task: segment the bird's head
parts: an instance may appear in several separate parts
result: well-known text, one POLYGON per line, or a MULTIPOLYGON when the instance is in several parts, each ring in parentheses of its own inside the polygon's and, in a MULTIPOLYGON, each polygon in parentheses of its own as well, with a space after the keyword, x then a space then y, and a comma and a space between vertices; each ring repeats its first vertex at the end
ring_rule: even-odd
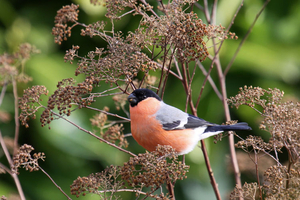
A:
POLYGON ((148 97, 152 97, 157 99, 157 100, 161 101, 161 99, 156 93, 149 89, 145 89, 142 88, 138 89, 137 89, 132 92, 128 97, 128 101, 129 101, 131 107, 133 107, 135 106, 140 102, 148 98, 148 97))

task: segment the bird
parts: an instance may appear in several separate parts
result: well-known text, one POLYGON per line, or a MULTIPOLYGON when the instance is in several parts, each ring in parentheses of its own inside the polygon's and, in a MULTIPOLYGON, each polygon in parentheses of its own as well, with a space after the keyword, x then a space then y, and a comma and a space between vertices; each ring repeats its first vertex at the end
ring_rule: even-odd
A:
POLYGON ((157 145, 169 145, 174 149, 177 155, 183 155, 192 151, 198 143, 199 141, 222 132, 226 131, 247 130, 251 130, 247 123, 243 122, 237 123, 233 125, 220 125, 209 122, 195 116, 187 113, 177 108, 163 102, 161 98, 156 93, 149 89, 141 88, 139 89, 135 89, 128 97, 131 125, 131 134, 138 144, 145 148, 146 150, 151 152, 156 150, 157 145))

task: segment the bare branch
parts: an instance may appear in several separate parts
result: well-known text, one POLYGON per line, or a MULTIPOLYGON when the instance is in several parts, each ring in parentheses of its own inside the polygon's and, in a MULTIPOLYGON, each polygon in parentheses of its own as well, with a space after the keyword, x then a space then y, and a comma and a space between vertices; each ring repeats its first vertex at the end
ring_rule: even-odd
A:
POLYGON ((267 5, 270 1, 270 0, 266 0, 264 4, 256 16, 250 27, 240 43, 237 49, 232 58, 228 64, 224 72, 225 77, 231 67, 239 52, 242 46, 250 34, 256 22, 263 11, 266 7, 267 5))
MULTIPOLYGON (((15 183, 20 196, 21 200, 25 200, 26 199, 20 182, 16 173, 10 173, 15 183)), ((11 158, 8 150, 4 142, 1 131, 0 132, 0 143, 1 145, 7 160, 11 167, 12 165, 13 167, 13 162, 11 158)))
POLYGON ((43 168, 39 167, 41 166, 38 166, 41 171, 46 175, 57 188, 69 199, 67 200, 72 200, 61 188, 52 178, 44 169, 43 171, 43 168))

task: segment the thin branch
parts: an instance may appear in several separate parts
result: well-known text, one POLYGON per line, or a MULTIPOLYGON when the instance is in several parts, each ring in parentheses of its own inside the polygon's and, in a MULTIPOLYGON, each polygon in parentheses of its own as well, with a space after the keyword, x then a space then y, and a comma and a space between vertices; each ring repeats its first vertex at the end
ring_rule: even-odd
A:
POLYGON ((204 67, 201 62, 200 63, 197 59, 197 64, 200 69, 205 77, 204 81, 201 87, 200 93, 199 93, 197 101, 195 107, 197 108, 199 105, 202 94, 207 81, 208 80, 211 86, 221 101, 223 99, 222 95, 216 86, 213 80, 210 75, 211 72, 213 68, 213 62, 212 65, 211 65, 209 70, 207 73, 204 67))
POLYGON ((254 148, 254 159, 256 174, 257 181, 259 189, 259 195, 261 200, 263 200, 262 194, 262 190, 259 177, 258 166, 258 158, 256 150, 254 148))
POLYGON ((149 195, 145 192, 139 190, 131 189, 120 189, 114 190, 116 189, 112 189, 110 190, 102 190, 96 192, 100 193, 113 192, 133 192, 137 193, 151 197, 155 197, 155 195, 153 195, 149 194, 149 195))
MULTIPOLYGON (((200 143, 201 143, 201 147, 207 169, 211 182, 212 187, 213 187, 217 200, 221 200, 220 191, 219 193, 218 185, 214 177, 212 169, 210 163, 207 151, 205 144, 203 140, 201 140, 200 143)), ((189 94, 187 82, 186 70, 184 64, 182 64, 183 76, 183 78, 182 83, 186 92, 186 95, 189 96, 189 94)), ((192 100, 190 97, 190 100, 186 100, 188 101, 193 115, 196 116, 197 116, 197 110, 196 110, 192 100)))
POLYGON ((266 7, 267 5, 270 1, 271 0, 266 0, 260 11, 259 11, 251 25, 247 32, 240 43, 237 49, 232 58, 228 64, 224 72, 225 77, 231 67, 239 52, 242 46, 250 34, 256 22, 263 11, 266 7))
POLYGON ((205 13, 205 10, 203 6, 202 6, 197 2, 195 2, 194 5, 200 10, 204 13, 205 13))
POLYGON ((84 107, 98 112, 99 112, 112 116, 119 118, 128 122, 130 122, 130 119, 125 117, 123 117, 119 115, 115 114, 102 110, 92 107, 88 106, 86 106, 84 107))
POLYGON ((218 0, 214 0, 214 2, 212 8, 211 14, 210 18, 211 16, 210 20, 211 18, 210 24, 216 25, 214 24, 216 24, 216 18, 217 10, 217 6, 218 0))
MULTIPOLYGON (((166 40, 166 36, 163 38, 165 38, 164 42, 165 40, 164 49, 164 53, 163 60, 161 68, 162 68, 160 77, 158 87, 159 90, 161 87, 161 85, 163 81, 164 71, 165 65, 167 54, 167 47, 166 49, 167 44, 166 40)), ((167 69, 167 73, 169 70, 170 69, 167 69)))
POLYGON ((16 154, 18 149, 19 130, 20 125, 19 120, 19 111, 18 100, 17 87, 17 83, 15 78, 13 78, 12 83, 13 87, 14 103, 14 113, 15 117, 14 115, 15 123, 15 130, 14 143, 13 150, 14 154, 16 154))
POLYGON ((120 16, 118 17, 120 18, 124 17, 124 16, 129 14, 135 11, 135 9, 134 9, 132 10, 131 10, 127 12, 120 16))
POLYGON ((47 172, 42 169, 44 168, 42 168, 39 166, 38 166, 41 171, 46 175, 57 188, 70 200, 72 200, 61 188, 52 178, 47 172))
POLYGON ((208 155, 205 144, 204 140, 199 141, 201 142, 201 147, 204 157, 206 165, 208 172, 211 182, 211 184, 213 187, 216 197, 217 200, 221 200, 221 196, 218 188, 218 184, 217 184, 215 179, 213 173, 210 163, 208 155))
POLYGON ((164 95, 165 89, 169 74, 170 74, 171 64, 172 66, 172 61, 171 61, 174 56, 174 52, 176 51, 173 51, 171 55, 171 59, 169 60, 169 64, 168 69, 166 73, 164 81, 161 92, 162 92, 161 94, 162 98, 164 95))
POLYGON ((241 3, 237 9, 230 23, 227 28, 227 31, 229 31, 231 27, 234 23, 235 19, 241 8, 244 4, 244 0, 242 0, 241 3))
MULTIPOLYGON (((21 185, 17 175, 16 173, 11 173, 11 175, 16 185, 18 192, 20 196, 21 200, 25 200, 26 199, 21 185)), ((4 139, 3 139, 1 131, 0 132, 0 143, 1 145, 7 160, 11 167, 12 165, 13 167, 13 162, 11 158, 8 150, 4 142, 4 139)))
MULTIPOLYGON (((282 165, 279 161, 279 160, 269 153, 270 152, 264 151, 266 150, 261 148, 257 146, 253 147, 255 146, 252 147, 258 150, 263 152, 274 160, 278 165, 278 166, 282 166, 282 165)), ((234 133, 232 134, 240 139, 240 140, 245 141, 245 140, 234 132, 230 131, 229 134, 234 133)), ((275 152, 277 152, 276 150, 275 152)))
POLYGON ((0 96, 0 107, 2 103, 6 92, 7 87, 7 83, 4 83, 2 87, 1 93, 0 96))
POLYGON ((4 171, 8 173, 12 176, 13 172, 7 167, 3 164, 1 162, 0 164, 0 169, 1 167, 4 171))
MULTIPOLYGON (((158 18, 160 18, 155 12, 153 9, 150 9, 151 13, 158 18)), ((144 0, 139 0, 146 6, 148 6, 148 3, 144 0)))
POLYGON ((74 126, 80 130, 87 133, 92 136, 96 138, 102 142, 103 142, 115 148, 132 156, 135 157, 136 155, 131 152, 124 149, 102 138, 87 130, 81 127, 75 123, 60 115, 56 113, 51 110, 51 114, 52 113, 56 116, 66 121, 74 126))
POLYGON ((175 200, 174 187, 172 183, 170 181, 168 184, 167 182, 167 187, 170 197, 171 200, 175 200))
POLYGON ((182 75, 177 61, 175 55, 173 58, 176 69, 178 73, 178 79, 181 80, 182 80, 182 75))
POLYGON ((207 0, 203 0, 204 4, 204 13, 208 24, 212 23, 211 22, 211 18, 209 13, 208 4, 207 0))

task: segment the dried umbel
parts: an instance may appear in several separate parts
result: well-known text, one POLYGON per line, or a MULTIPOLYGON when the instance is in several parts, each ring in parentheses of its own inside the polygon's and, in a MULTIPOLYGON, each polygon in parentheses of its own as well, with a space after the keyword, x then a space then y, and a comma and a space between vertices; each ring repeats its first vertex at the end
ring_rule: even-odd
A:
POLYGON ((122 188, 124 184, 122 180, 120 180, 120 167, 111 165, 112 166, 108 167, 103 171, 98 173, 92 174, 91 174, 87 177, 79 177, 75 180, 73 182, 71 186, 70 185, 71 194, 76 196, 77 198, 81 195, 85 196, 88 192, 89 193, 99 194, 101 200, 102 199, 106 199, 107 195, 109 195, 110 193, 111 198, 115 199, 119 198, 118 194, 117 196, 118 190, 122 188))
POLYGON ((43 112, 40 119, 42 126, 44 126, 51 123, 52 120, 56 119, 53 112, 53 109, 57 108, 58 112, 58 115, 63 115, 70 116, 72 109, 72 105, 76 106, 76 108, 81 108, 90 105, 94 100, 90 98, 84 98, 84 96, 89 94, 93 88, 93 80, 92 82, 93 77, 89 77, 90 79, 86 78, 83 82, 76 84, 75 80, 71 78, 60 81, 57 86, 58 89, 54 91, 54 92, 49 98, 47 103, 48 103, 46 108, 43 112))
POLYGON ((124 135, 123 131, 124 129, 123 124, 115 124, 114 120, 113 122, 111 122, 109 121, 106 113, 104 113, 109 111, 108 107, 106 107, 102 110, 105 112, 101 112, 93 116, 94 117, 90 119, 92 125, 97 127, 97 130, 94 131, 96 135, 99 131, 100 132, 100 136, 107 141, 111 142, 118 145, 120 147, 125 147, 125 149, 128 145, 128 142, 124 135))
POLYGON ((258 199, 259 187, 257 183, 247 183, 247 182, 241 187, 243 188, 240 188, 236 186, 232 192, 231 192, 230 196, 230 200, 240 200, 238 199, 242 198, 246 200, 258 199))
POLYGON ((157 150, 151 153, 147 152, 144 154, 140 154, 135 157, 131 157, 129 161, 125 163, 121 170, 122 179, 126 181, 131 187, 150 187, 154 191, 161 185, 165 183, 175 183, 177 179, 181 180, 186 178, 186 172, 188 171, 189 167, 177 159, 178 158, 174 150, 169 146, 162 146, 158 145, 157 150), (168 157, 170 159, 168 163, 164 156, 168 157))
POLYGON ((31 153, 34 149, 31 145, 23 144, 19 149, 17 153, 13 158, 13 166, 12 168, 13 172, 19 174, 18 169, 22 167, 31 172, 33 171, 37 171, 41 168, 39 168, 38 160, 42 159, 44 162, 45 156, 44 152, 34 153, 32 157, 31 153))
POLYGON ((0 56, 0 86, 11 83, 13 79, 17 81, 18 82, 26 83, 32 80, 32 78, 28 76, 28 75, 24 73, 24 65, 25 63, 31 56, 32 55, 40 52, 36 47, 27 43, 24 43, 19 46, 17 51, 12 54, 5 53, 1 55, 0 56))
MULTIPOLYGON (((239 94, 229 99, 228 102, 237 107, 241 105, 246 105, 252 108, 260 114, 263 118, 259 128, 266 131, 271 136, 268 142, 265 142, 261 137, 255 136, 249 136, 244 140, 239 141, 235 146, 242 149, 250 154, 254 155, 253 163, 256 165, 257 178, 259 175, 260 159, 261 153, 270 158, 278 164, 276 165, 272 165, 263 173, 264 177, 264 182, 261 187, 258 180, 258 188, 262 196, 262 192, 266 199, 299 199, 300 195, 300 167, 300 158, 300 134, 300 104, 299 102, 285 101, 287 102, 282 101, 284 93, 277 89, 263 89, 259 87, 245 87, 241 88, 239 94), (279 158, 278 153, 283 153, 283 149, 287 152, 288 158, 288 162, 287 166, 283 166, 279 158)), ((245 197, 244 194, 251 193, 252 189, 248 187, 238 188, 235 189, 234 194, 238 194, 237 197, 245 197)), ((252 193, 252 198, 256 197, 252 193)), ((255 185, 255 183, 250 185, 255 185)))
POLYGON ((61 9, 57 11, 57 14, 54 21, 55 25, 52 30, 52 33, 55 37, 55 42, 59 44, 64 40, 66 40, 68 39, 66 38, 71 36, 71 28, 72 30, 73 26, 68 26, 68 23, 73 23, 77 21, 78 19, 78 15, 79 11, 78 9, 79 5, 71 4, 72 5, 67 5, 62 7, 61 9))
MULTIPOLYGON (((284 147, 290 151, 292 158, 290 159, 296 159, 299 155, 300 151, 299 147, 300 141, 300 102, 293 102, 289 101, 285 102, 281 101, 284 93, 277 89, 270 89, 266 90, 258 87, 251 87, 247 87, 241 88, 239 94, 234 97, 232 97, 227 101, 238 108, 241 105, 246 105, 254 109, 260 113, 264 119, 263 120, 260 125, 260 128, 270 133, 271 137, 268 143, 269 145, 262 147, 268 150, 272 149, 277 151, 284 147)), ((253 140, 253 144, 257 143, 257 140, 253 140)))
POLYGON ((299 199, 300 197, 300 162, 296 162, 293 168, 289 169, 285 166, 271 166, 265 171, 264 176, 264 183, 263 187, 266 195, 266 199, 299 199))
POLYGON ((75 58, 79 59, 78 63, 78 67, 75 72, 75 75, 83 74, 88 77, 89 76, 95 77, 94 78, 93 82, 98 83, 101 81, 108 83, 114 83, 123 82, 127 83, 132 81, 134 77, 136 77, 139 72, 147 72, 151 70, 155 70, 158 68, 156 62, 153 62, 146 54, 141 52, 141 48, 124 40, 122 37, 116 34, 114 38, 108 38, 108 43, 107 50, 100 48, 96 48, 95 51, 90 51, 87 57, 82 57, 78 55, 78 51, 79 47, 74 45, 72 49, 68 50, 65 56, 65 61, 73 62, 75 58))
POLYGON ((23 95, 20 99, 19 97, 19 107, 21 111, 19 118, 23 125, 28 128, 29 127, 28 123, 27 123, 30 118, 30 117, 34 119, 36 118, 36 114, 35 114, 39 108, 43 107, 40 102, 40 101, 42 101, 41 95, 48 95, 48 91, 45 86, 34 86, 25 90, 24 91, 23 95))
POLYGON ((140 154, 135 157, 131 157, 129 161, 122 166, 112 166, 112 165, 101 172, 87 176, 89 177, 78 177, 71 186, 71 193, 76 196, 85 195, 88 193, 92 193, 99 194, 101 199, 108 195, 111 197, 118 198, 117 193, 126 191, 136 193, 136 196, 145 195, 155 199, 168 199, 168 195, 162 193, 158 195, 152 194, 155 191, 164 183, 172 183, 179 179, 186 178, 186 173, 189 167, 177 160, 177 157, 174 150, 168 146, 159 146, 155 152, 140 154), (146 193, 141 190, 145 187, 151 187, 151 192, 146 193), (166 158, 170 159, 167 162, 166 158))

